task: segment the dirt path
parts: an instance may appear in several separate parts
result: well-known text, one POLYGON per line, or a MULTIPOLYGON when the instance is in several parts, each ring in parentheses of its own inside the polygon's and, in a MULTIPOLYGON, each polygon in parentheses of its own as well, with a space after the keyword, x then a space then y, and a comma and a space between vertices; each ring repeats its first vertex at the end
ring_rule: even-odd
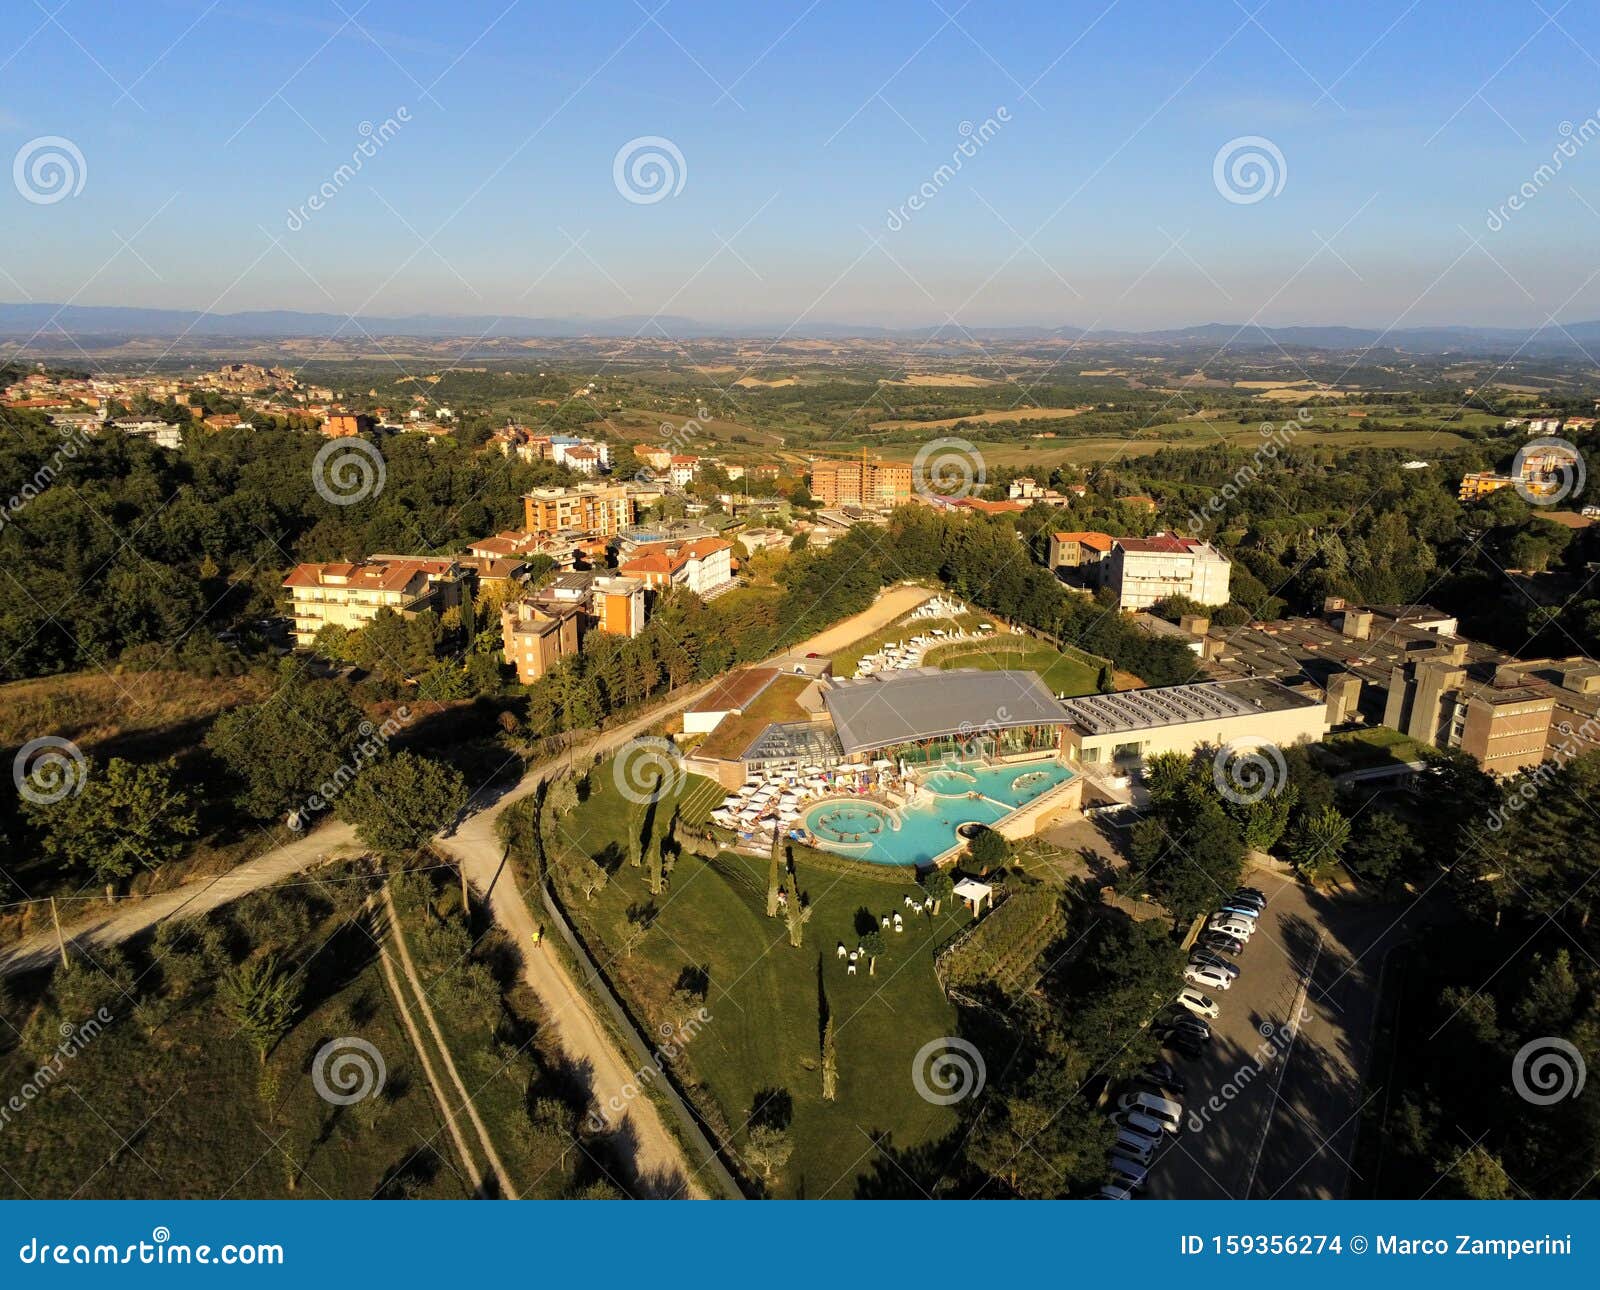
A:
POLYGON ((383 888, 383 898, 394 945, 397 951, 404 976, 414 992, 419 1010, 437 1047, 443 1067, 459 1098, 458 1107, 465 1109, 489 1163, 496 1176, 502 1198, 518 1199, 518 1192, 495 1147, 493 1140, 479 1114, 472 1097, 458 1071, 450 1049, 428 1000, 427 992, 417 974, 406 940, 403 926, 387 881, 383 888))
POLYGON ((794 647, 793 652, 832 655, 860 639, 884 628, 938 593, 928 588, 909 585, 897 585, 886 592, 869 608, 825 630, 814 637, 794 647))
POLYGON ((483 1176, 460 1129, 449 1098, 436 1073, 426 1045, 416 1025, 390 954, 381 942, 378 947, 381 970, 394 1003, 396 1011, 410 1039, 420 1065, 444 1120, 445 1127, 470 1178, 470 1189, 481 1198, 487 1194, 483 1176))
MULTIPOLYGON (((710 691, 716 680, 677 696, 673 702, 597 736, 556 759, 532 767, 514 787, 478 807, 450 836, 436 840, 439 849, 462 865, 470 882, 488 898, 491 914, 521 952, 524 980, 537 994, 564 1053, 588 1073, 595 1104, 603 1108, 636 1080, 636 1071, 605 1028, 583 988, 553 951, 532 946, 534 919, 509 874, 496 825, 501 813, 554 775, 612 752, 710 691)), ((105 908, 105 914, 72 924, 66 931, 69 941, 83 946, 110 945, 133 937, 170 917, 194 917, 332 859, 362 853, 351 827, 331 820, 304 837, 246 863, 219 877, 190 883, 166 893, 105 908)), ((626 1109, 617 1126, 622 1135, 632 1138, 634 1169, 642 1192, 650 1195, 704 1197, 704 1190, 695 1182, 677 1138, 669 1132, 655 1103, 648 1097, 622 1098, 626 1109)), ((872 606, 784 652, 831 654, 893 622, 936 593, 924 587, 896 586, 883 593, 872 606)), ((0 954, 0 976, 47 965, 58 952, 53 934, 48 932, 29 936, 0 954)))
MULTIPOLYGON (((329 861, 365 854, 350 826, 331 820, 305 836, 241 864, 223 875, 192 881, 162 893, 95 905, 93 915, 64 925, 64 934, 70 943, 86 948, 112 945, 133 937, 168 918, 193 918, 329 861)), ((45 966, 57 959, 57 944, 52 930, 32 934, 0 950, 0 977, 45 966)))

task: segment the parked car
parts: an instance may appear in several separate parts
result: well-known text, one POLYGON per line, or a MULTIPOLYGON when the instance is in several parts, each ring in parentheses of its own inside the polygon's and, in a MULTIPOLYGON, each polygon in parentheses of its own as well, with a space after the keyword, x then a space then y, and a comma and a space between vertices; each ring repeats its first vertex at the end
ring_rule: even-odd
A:
POLYGON ((1254 933, 1254 923, 1245 919, 1223 914, 1213 915, 1208 925, 1208 930, 1234 937, 1246 943, 1254 933))
POLYGON ((1237 965, 1230 962, 1219 954, 1202 948, 1196 948, 1190 955, 1189 964, 1193 966, 1207 966, 1217 968, 1236 978, 1241 974, 1241 968, 1237 965))
POLYGON ((1198 944, 1210 949, 1223 953, 1236 956, 1242 952, 1246 943, 1241 939, 1219 932, 1209 931, 1198 937, 1198 944))
POLYGON ((1157 1060, 1148 1064, 1141 1073, 1140 1077, 1179 1093, 1187 1092, 1186 1079, 1166 1060, 1157 1060))
POLYGON ((1265 893, 1257 888, 1241 886, 1235 890, 1234 896, 1253 899, 1263 905, 1268 901, 1265 893))
POLYGON ((1181 1127, 1182 1105, 1171 1099, 1146 1092, 1130 1092, 1120 1097, 1119 1106, 1123 1111, 1137 1112, 1159 1122, 1168 1134, 1176 1134, 1181 1127))
POLYGON ((1107 1183, 1092 1199, 1117 1200, 1128 1200, 1133 1198, 1131 1191, 1125 1188, 1107 1183))
POLYGON ((1166 1033, 1187 1033, 1202 1042, 1208 1042, 1212 1036, 1209 1023, 1187 1011, 1180 1010, 1179 1015, 1166 1023, 1164 1028, 1166 1033))
POLYGON ((1185 1058, 1195 1060, 1201 1057, 1204 1050, 1202 1041, 1190 1032, 1174 1031, 1162 1038, 1163 1046, 1185 1058))
POLYGON ((1220 1010, 1215 1001, 1192 987, 1186 987, 1177 994, 1175 1002, 1199 1016, 1213 1019, 1219 1016, 1220 1010))
POLYGON ((1156 1150, 1160 1144, 1160 1138, 1142 1134, 1118 1125, 1113 1148, 1115 1152, 1147 1166, 1152 1162, 1156 1150))
POLYGON ((1130 1084, 1135 1088, 1163 1095, 1170 1093, 1181 1094, 1187 1092, 1187 1081, 1175 1073, 1169 1079, 1159 1079, 1145 1071, 1132 1077, 1130 1084))
POLYGON ((1166 1132, 1165 1126, 1158 1120, 1137 1110, 1124 1110, 1116 1113, 1112 1118, 1115 1124, 1154 1139, 1159 1143, 1166 1132))
POLYGON ((1189 965, 1184 972, 1185 979, 1195 985, 1222 991, 1230 989, 1233 983, 1233 975, 1220 968, 1208 965, 1189 965))
POLYGON ((1148 1177, 1148 1167, 1126 1158, 1113 1154, 1108 1163, 1110 1174, 1109 1183, 1132 1191, 1143 1187, 1148 1177))
POLYGON ((1226 902, 1216 912, 1218 914, 1247 919, 1253 922, 1259 919, 1261 908, 1251 904, 1239 902, 1226 902))

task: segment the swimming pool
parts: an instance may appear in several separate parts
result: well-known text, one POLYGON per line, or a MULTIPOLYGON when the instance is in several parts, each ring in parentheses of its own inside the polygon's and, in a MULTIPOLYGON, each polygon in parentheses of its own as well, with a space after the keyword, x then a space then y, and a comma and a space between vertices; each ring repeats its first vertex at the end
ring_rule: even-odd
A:
POLYGON ((807 810, 802 821, 824 849, 876 863, 903 865, 927 863, 961 841, 955 830, 965 823, 993 824, 1071 777, 1075 772, 1052 758, 1004 766, 986 766, 975 762, 943 766, 923 776, 923 786, 914 803, 895 811, 872 801, 825 801, 807 810))

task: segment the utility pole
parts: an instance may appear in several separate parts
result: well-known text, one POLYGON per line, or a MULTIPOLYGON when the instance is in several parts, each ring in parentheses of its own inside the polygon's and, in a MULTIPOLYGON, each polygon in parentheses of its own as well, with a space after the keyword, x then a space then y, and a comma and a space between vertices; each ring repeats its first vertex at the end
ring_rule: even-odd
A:
POLYGON ((56 898, 52 895, 49 899, 52 920, 57 938, 61 964, 64 969, 70 966, 58 913, 56 898))

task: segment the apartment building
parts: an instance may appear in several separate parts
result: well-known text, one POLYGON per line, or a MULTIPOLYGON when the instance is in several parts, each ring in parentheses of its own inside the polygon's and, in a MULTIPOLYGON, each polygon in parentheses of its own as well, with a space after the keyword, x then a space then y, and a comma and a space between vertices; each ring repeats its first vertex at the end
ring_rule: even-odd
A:
POLYGON ((1094 531, 1066 531, 1051 534, 1048 558, 1051 570, 1066 568, 1074 569, 1097 564, 1110 554, 1114 540, 1110 535, 1094 531))
POLYGON ((888 464, 880 462, 820 460, 812 464, 810 488, 812 495, 826 506, 855 505, 890 507, 909 500, 912 492, 912 473, 910 465, 888 464))
POLYGON ((1114 589, 1121 609, 1145 609, 1167 597, 1182 596, 1203 605, 1225 605, 1229 597, 1230 562, 1207 542, 1163 532, 1148 538, 1117 538, 1100 566, 1104 584, 1114 589))
POLYGON ((721 589, 732 581, 732 544, 722 539, 711 537, 683 543, 669 541, 638 546, 630 558, 618 564, 618 573, 639 579, 650 589, 658 591, 679 584, 702 596, 721 589))
POLYGON ((376 425, 374 418, 368 414, 331 413, 324 417, 322 432, 329 437, 351 437, 373 431, 376 425))
POLYGON ((579 647, 582 608, 579 604, 541 605, 529 599, 504 604, 501 611, 504 662, 516 669, 519 682, 529 685, 541 678, 563 657, 576 654, 579 647))
POLYGON ((609 537, 617 535, 633 522, 633 504, 631 496, 621 484, 585 483, 567 487, 537 488, 524 496, 526 531, 547 536, 564 531, 587 531, 609 537))
POLYGON ((633 449, 634 455, 644 466, 656 471, 667 471, 671 464, 673 455, 666 447, 649 444, 638 444, 633 449))
POLYGON ((527 685, 541 678, 559 658, 577 651, 585 634, 592 629, 632 638, 642 633, 646 620, 646 585, 637 578, 586 572, 560 574, 543 588, 501 607, 504 661, 517 669, 519 681, 527 685))
POLYGON ((363 561, 299 564, 281 584, 288 593, 296 645, 310 647, 318 630, 330 623, 354 631, 368 624, 383 607, 409 617, 431 607, 437 614, 461 602, 462 569, 454 559, 389 556, 375 556, 363 561))

